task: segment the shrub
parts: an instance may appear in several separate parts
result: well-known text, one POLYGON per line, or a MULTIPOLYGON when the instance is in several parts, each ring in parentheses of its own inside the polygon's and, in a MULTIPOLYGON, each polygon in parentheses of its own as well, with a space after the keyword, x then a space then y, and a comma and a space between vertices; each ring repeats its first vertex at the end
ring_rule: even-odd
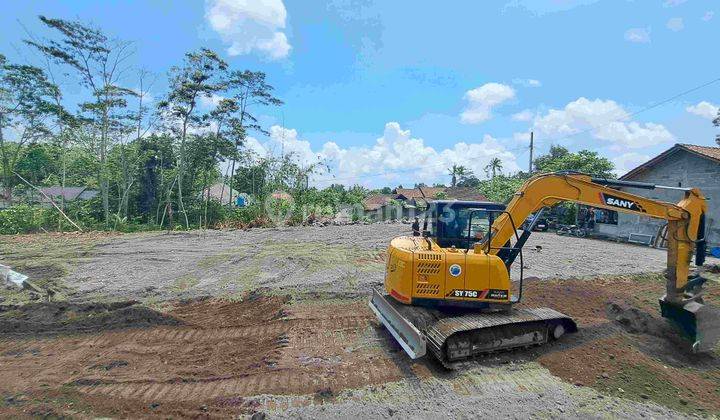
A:
POLYGON ((42 209, 23 204, 0 210, 0 234, 12 234, 36 232, 40 230, 42 217, 42 209))

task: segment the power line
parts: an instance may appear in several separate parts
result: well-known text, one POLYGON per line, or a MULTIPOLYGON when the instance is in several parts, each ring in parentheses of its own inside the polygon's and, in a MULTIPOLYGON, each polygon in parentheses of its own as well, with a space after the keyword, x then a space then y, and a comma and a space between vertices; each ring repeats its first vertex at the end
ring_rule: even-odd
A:
MULTIPOLYGON (((445 166, 445 163, 434 165, 425 165, 413 168, 401 169, 376 173, 357 175, 352 177, 340 178, 329 178, 317 180, 314 182, 335 182, 352 180, 356 180, 362 178, 371 178, 420 170, 445 166)), ((628 114, 629 118, 666 104, 686 95, 711 85, 720 81, 720 77, 691 88, 634 112, 628 114)), ((609 122, 574 133, 552 139, 546 139, 545 141, 555 142, 590 132, 618 121, 619 120, 609 121, 609 122)), ((522 152, 522 156, 531 149, 525 146, 504 150, 513 154, 522 152)), ((470 158, 471 160, 489 156, 478 156, 470 158)), ((504 152, 499 152, 492 155, 497 155, 504 152)))
MULTIPOLYGON (((720 77, 694 87, 670 97, 662 100, 659 102, 628 114, 627 117, 633 117, 639 114, 661 106, 673 101, 688 94, 696 91, 720 81, 720 77)), ((591 127, 581 131, 563 136, 550 139, 545 139, 545 141, 552 143, 578 136, 598 129, 614 123, 621 120, 613 120, 597 126, 591 127)))

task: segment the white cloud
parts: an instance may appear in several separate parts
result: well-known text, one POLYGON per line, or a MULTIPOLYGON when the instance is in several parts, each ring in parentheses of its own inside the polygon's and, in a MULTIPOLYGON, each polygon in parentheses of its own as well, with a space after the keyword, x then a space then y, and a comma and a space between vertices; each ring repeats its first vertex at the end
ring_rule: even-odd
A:
POLYGON ((202 107, 208 109, 216 107, 220 102, 221 100, 225 99, 223 96, 215 94, 210 95, 212 96, 200 96, 199 98, 199 102, 202 107))
POLYGON ((527 131, 523 132, 514 132, 513 135, 512 139, 517 143, 524 146, 529 146, 530 135, 531 135, 530 131, 527 131))
POLYGON ((665 7, 673 7, 677 6, 686 2, 688 0, 666 0, 663 5, 665 7))
POLYGON ((697 115, 703 118, 711 120, 715 119, 718 115, 719 110, 719 106, 706 101, 702 101, 697 104, 689 106, 686 109, 687 112, 697 115))
POLYGON ((618 156, 612 159, 615 166, 615 173, 617 176, 621 176, 640 165, 650 160, 650 156, 644 154, 633 152, 629 152, 618 156))
POLYGON ((521 79, 517 78, 512 80, 513 84, 520 85, 524 87, 540 87, 543 85, 542 84, 539 80, 535 79, 521 79))
POLYGON ((292 47, 289 43, 286 35, 283 31, 286 26, 287 12, 282 0, 265 0, 261 1, 245 0, 206 0, 205 9, 205 17, 211 28, 218 33, 223 41, 230 45, 227 51, 229 55, 234 56, 258 51, 271 59, 279 59, 287 57, 292 47))
POLYGON ((613 122, 596 130, 594 134, 596 138, 608 141, 612 150, 639 149, 672 142, 674 137, 663 125, 654 123, 622 122, 613 122))
POLYGON ((573 134, 583 130, 595 128, 611 122, 625 119, 629 116, 626 111, 614 101, 597 99, 592 100, 582 97, 574 101, 569 103, 562 109, 551 109, 544 115, 538 115, 535 119, 535 127, 544 134, 565 135, 573 134))
POLYGON ((469 103, 461 115, 461 119, 463 123, 476 124, 488 120, 492 117, 492 109, 497 106, 515 97, 515 91, 509 86, 497 83, 488 83, 477 88, 465 92, 464 99, 469 103))
POLYGON ((316 175, 312 181, 314 185, 323 187, 333 183, 356 184, 372 187, 423 182, 430 184, 437 182, 448 183, 447 168, 455 164, 467 166, 482 178, 485 165, 494 157, 502 159, 505 172, 514 172, 520 169, 516 162, 515 156, 493 137, 486 135, 480 143, 458 142, 450 148, 439 150, 425 144, 423 139, 412 137, 409 130, 403 130, 397 122, 390 122, 385 125, 384 133, 372 145, 344 148, 330 140, 314 151, 308 141, 300 139, 296 130, 273 126, 269 140, 263 144, 254 138, 248 138, 245 146, 262 156, 270 154, 279 155, 281 147, 286 154, 292 153, 296 161, 305 166, 322 161, 331 168, 329 173, 324 171, 316 175))
POLYGON ((647 147, 670 142, 675 138, 662 124, 631 122, 629 113, 621 106, 614 101, 597 99, 592 100, 582 97, 569 103, 562 109, 550 109, 546 114, 536 116, 534 122, 534 129, 545 137, 561 137, 586 132, 595 139, 606 141, 608 146, 614 150, 635 149, 647 147))
POLYGON ((141 95, 142 96, 142 100, 143 106, 147 106, 155 101, 155 96, 151 94, 152 93, 146 91, 144 92, 139 89, 141 88, 133 88, 135 89, 131 89, 137 96, 136 100, 140 101, 139 100, 141 95))
POLYGON ((531 110, 527 109, 524 110, 512 115, 512 119, 516 121, 525 121, 523 122, 531 121, 533 118, 534 114, 531 110))
POLYGON ((649 27, 647 28, 632 28, 627 30, 624 35, 625 40, 635 43, 651 43, 650 34, 651 31, 649 27))
POLYGON ((701 19, 706 22, 712 20, 714 16, 714 11, 706 11, 701 19))
POLYGON ((674 17, 669 19, 666 25, 666 27, 672 31, 676 32, 680 31, 685 28, 684 27, 684 23, 682 18, 678 17, 674 17))
POLYGON ((543 0, 513 0, 506 3, 504 9, 515 8, 519 8, 524 9, 534 14, 541 16, 548 13, 555 13, 568 11, 577 8, 577 7, 590 5, 599 1, 600 0, 555 0, 551 1, 543 0))

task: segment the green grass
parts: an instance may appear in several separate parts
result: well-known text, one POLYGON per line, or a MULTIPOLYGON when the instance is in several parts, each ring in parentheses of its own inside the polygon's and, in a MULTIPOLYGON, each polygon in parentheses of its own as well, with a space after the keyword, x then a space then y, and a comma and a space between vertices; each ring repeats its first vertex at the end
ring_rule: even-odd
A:
POLYGON ((171 287, 173 291, 180 292, 187 290, 199 284, 199 279, 192 275, 188 274, 188 275, 183 276, 174 280, 172 287, 171 287))
POLYGON ((255 288, 257 279, 261 273, 260 265, 251 265, 249 266, 239 267, 239 268, 228 273, 219 283, 222 288, 227 290, 224 296, 227 299, 236 301, 241 299, 245 292, 249 291, 255 288), (231 285, 233 290, 229 290, 231 285))

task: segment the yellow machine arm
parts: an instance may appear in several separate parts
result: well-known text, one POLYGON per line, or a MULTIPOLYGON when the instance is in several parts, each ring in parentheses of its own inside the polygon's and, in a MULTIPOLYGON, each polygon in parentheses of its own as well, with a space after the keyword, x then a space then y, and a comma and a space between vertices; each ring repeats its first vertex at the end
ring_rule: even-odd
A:
POLYGON ((496 219, 491 228, 489 253, 497 254, 511 238, 515 237, 517 228, 531 213, 563 201, 574 202, 590 206, 667 220, 668 224, 667 283, 667 301, 682 302, 687 283, 691 259, 696 241, 703 238, 704 231, 698 239, 699 230, 704 228, 702 224, 703 216, 707 209, 705 198, 698 189, 684 189, 686 195, 679 203, 675 204, 654 200, 615 189, 594 180, 589 176, 581 174, 550 173, 535 176, 528 180, 508 204, 505 212, 496 219))

